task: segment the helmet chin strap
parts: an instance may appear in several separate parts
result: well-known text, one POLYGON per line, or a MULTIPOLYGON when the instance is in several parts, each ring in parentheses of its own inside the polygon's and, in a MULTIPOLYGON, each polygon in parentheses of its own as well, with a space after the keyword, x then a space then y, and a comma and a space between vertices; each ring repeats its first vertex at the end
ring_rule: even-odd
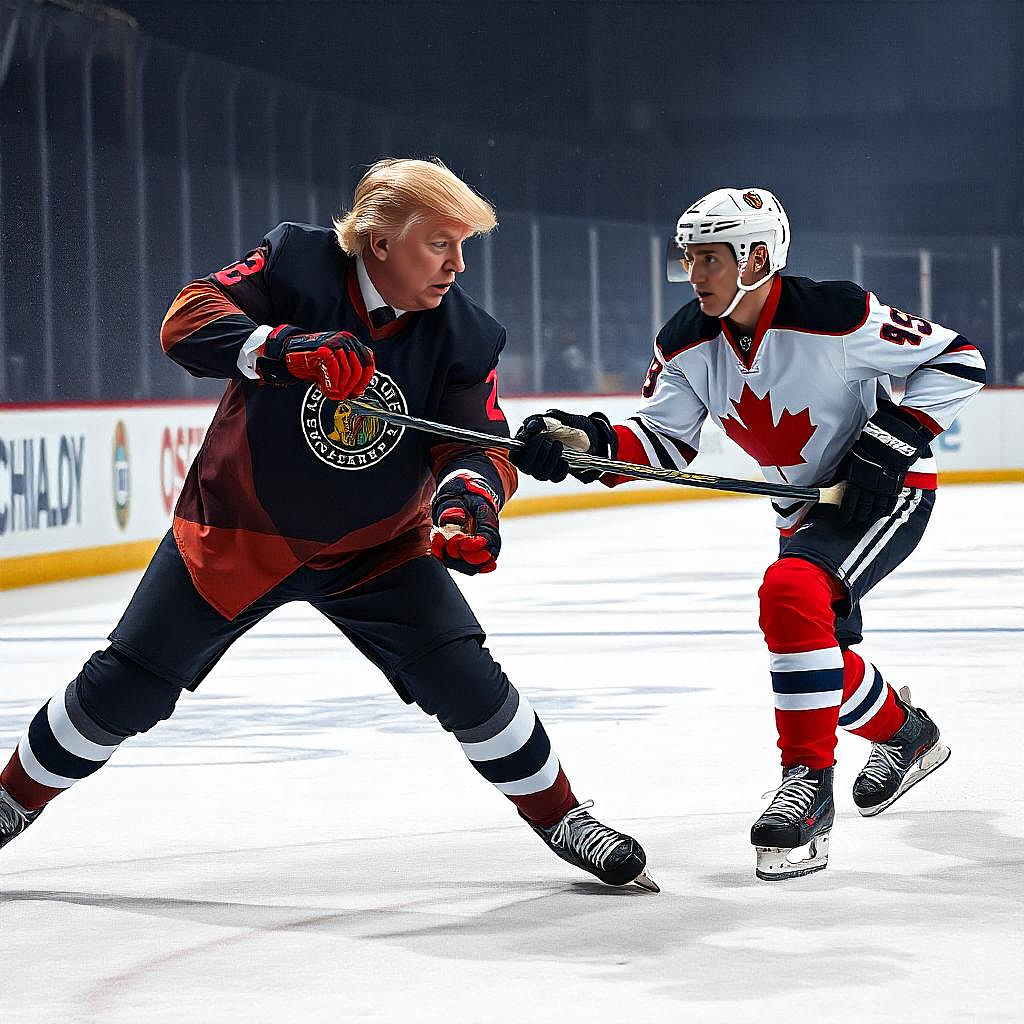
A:
POLYGON ((741 300, 744 294, 743 286, 737 281, 737 292, 733 299, 724 311, 720 314, 720 318, 724 318, 731 315, 741 300))
POLYGON ((745 294, 755 291, 766 283, 773 275, 774 271, 761 280, 751 285, 745 285, 742 280, 742 276, 746 269, 748 260, 744 260, 742 265, 738 265, 738 270, 736 283, 737 289, 736 294, 724 312, 719 317, 722 318, 729 316, 733 313, 745 294))

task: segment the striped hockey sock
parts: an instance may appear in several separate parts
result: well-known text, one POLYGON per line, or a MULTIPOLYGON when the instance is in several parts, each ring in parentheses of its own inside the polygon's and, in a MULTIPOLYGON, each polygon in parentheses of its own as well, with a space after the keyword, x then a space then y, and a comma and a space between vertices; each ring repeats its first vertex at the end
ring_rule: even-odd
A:
POLYGON ((455 730, 454 734, 475 770, 515 804, 524 818, 532 824, 550 828, 578 803, 548 739, 545 729, 527 699, 510 684, 508 696, 500 709, 485 722, 476 727, 455 730))
POLYGON ((77 696, 75 682, 58 691, 36 714, 0 776, 0 784, 26 811, 38 810, 70 786, 102 767, 126 737, 109 732, 98 725, 86 714, 77 696))
POLYGON ((797 558, 783 558, 768 568, 759 594, 761 605, 760 624, 770 652, 770 665, 780 749, 784 768, 805 765, 813 769, 829 767, 834 763, 837 723, 843 695, 843 656, 835 638, 833 604, 839 584, 818 566, 797 558))
POLYGON ((843 653, 844 668, 843 701, 840 711, 839 725, 847 731, 875 742, 883 742, 892 738, 904 722, 906 715, 898 703, 895 692, 876 667, 851 649, 843 653))

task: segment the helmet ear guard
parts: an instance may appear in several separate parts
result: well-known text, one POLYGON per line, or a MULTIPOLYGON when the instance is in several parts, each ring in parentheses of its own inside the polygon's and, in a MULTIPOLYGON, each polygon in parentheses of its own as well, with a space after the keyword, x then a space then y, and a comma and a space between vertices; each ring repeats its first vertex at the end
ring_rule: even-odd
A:
POLYGON ((747 189, 723 188, 708 194, 688 208, 678 220, 674 238, 669 242, 667 258, 667 275, 670 282, 686 282, 689 277, 686 255, 686 246, 699 243, 725 243, 731 247, 737 262, 737 294, 722 316, 731 314, 745 293, 760 287, 768 277, 779 272, 786 266, 790 241, 790 224, 784 209, 773 193, 753 186, 747 189), (766 272, 753 284, 744 284, 743 279, 750 257, 758 245, 763 245, 767 253, 766 272))

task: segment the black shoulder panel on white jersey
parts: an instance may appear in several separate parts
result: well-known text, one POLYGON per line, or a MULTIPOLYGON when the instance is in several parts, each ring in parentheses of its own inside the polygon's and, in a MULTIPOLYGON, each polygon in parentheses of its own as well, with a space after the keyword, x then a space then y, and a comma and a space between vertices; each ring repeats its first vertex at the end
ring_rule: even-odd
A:
POLYGON ((677 311, 658 333, 656 344, 666 361, 671 359, 688 349, 718 336, 722 332, 721 320, 706 315, 702 312, 698 301, 695 299, 677 311))
POLYGON ((817 282, 807 278, 786 276, 782 278, 782 286, 778 305, 771 327, 778 330, 791 330, 820 335, 842 336, 854 332, 865 323, 868 312, 868 293, 851 281, 831 281, 817 282))

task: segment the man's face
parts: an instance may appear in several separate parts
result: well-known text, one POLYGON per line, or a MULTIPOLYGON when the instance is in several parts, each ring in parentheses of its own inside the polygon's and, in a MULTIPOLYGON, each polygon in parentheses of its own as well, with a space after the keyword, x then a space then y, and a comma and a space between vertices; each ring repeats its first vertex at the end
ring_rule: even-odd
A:
POLYGON ((730 246, 723 243, 701 243, 686 246, 686 256, 683 261, 689 280, 697 295, 701 309, 705 314, 714 317, 721 316, 735 297, 737 289, 737 263, 730 246))
POLYGON ((453 283, 456 275, 465 269, 462 248, 464 242, 472 233, 472 228, 460 222, 442 217, 433 217, 423 223, 414 225, 403 238, 388 238, 372 235, 366 263, 374 268, 373 283, 388 303, 403 310, 424 310, 437 307, 453 283))
MULTIPOLYGON (((699 243, 686 246, 686 255, 683 260, 690 281, 697 295, 702 311, 711 317, 721 317, 736 295, 738 265, 731 247, 724 243, 699 243)), ((754 245, 742 275, 742 283, 749 287, 764 281, 768 278, 768 253, 764 245, 759 243, 754 245)))

